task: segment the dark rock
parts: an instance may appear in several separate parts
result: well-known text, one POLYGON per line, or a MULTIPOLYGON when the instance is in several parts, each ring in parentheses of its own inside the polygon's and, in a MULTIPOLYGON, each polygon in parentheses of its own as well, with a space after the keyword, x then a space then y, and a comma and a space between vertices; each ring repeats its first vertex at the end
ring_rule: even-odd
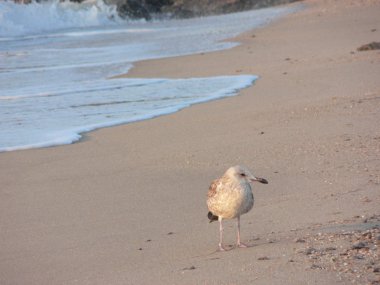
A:
POLYGON ((158 13, 162 12, 162 8, 168 6, 175 4, 173 0, 145 0, 146 5, 147 9, 150 13, 158 13))
MULTIPOLYGON (((123 18, 139 19, 142 18, 147 20, 151 19, 153 15, 162 13, 164 8, 167 6, 173 5, 174 0, 105 0, 106 4, 116 5, 120 16, 123 18)), ((82 0, 74 0, 77 1, 84 1, 82 0)))
POLYGON ((380 49, 380 42, 371 42, 371 43, 360 46, 362 47, 357 48, 358 51, 367 51, 380 49))
MULTIPOLYGON (((236 12, 244 10, 267 7, 300 1, 303 0, 220 0, 216 1, 206 0, 105 0, 106 4, 116 5, 120 16, 123 18, 140 19, 144 19, 149 20, 155 17, 159 18, 163 16, 167 16, 175 18, 185 18, 210 15, 236 12)), ((86 0, 69 0, 73 2, 82 2, 86 0)), ((23 0, 23 3, 30 3, 32 0, 23 0)), ((14 0, 17 2, 21 2, 21 0, 14 0)), ((35 0, 39 2, 43 0, 35 0)))
POLYGON ((357 249, 368 248, 368 244, 365 242, 357 242, 352 245, 352 249, 357 249))
POLYGON ((192 266, 184 268, 181 270, 194 270, 197 268, 195 266, 192 266))
POLYGON ((295 239, 295 242, 298 243, 305 243, 306 241, 307 240, 300 238, 295 239))
POLYGON ((316 264, 311 264, 313 265, 309 268, 314 269, 322 269, 324 268, 320 265, 316 264))
POLYGON ((310 247, 306 249, 305 252, 306 255, 310 255, 316 252, 317 250, 314 248, 310 247))
POLYGON ((261 257, 260 256, 257 260, 263 261, 264 260, 269 260, 269 257, 265 256, 261 257))
POLYGON ((144 5, 143 1, 131 0, 126 0, 122 5, 118 6, 118 9, 120 16, 135 19, 143 18, 147 20, 150 20, 151 18, 150 14, 146 6, 147 5, 144 5))
POLYGON ((172 14, 175 18, 185 18, 201 16, 210 15, 229 13, 252 9, 256 9, 266 7, 288 3, 295 2, 301 0, 220 0, 216 1, 204 0, 173 0, 173 5, 167 5, 161 10, 172 14))
POLYGON ((327 247, 326 246, 325 251, 335 251, 337 248, 333 246, 329 246, 331 247, 327 247))

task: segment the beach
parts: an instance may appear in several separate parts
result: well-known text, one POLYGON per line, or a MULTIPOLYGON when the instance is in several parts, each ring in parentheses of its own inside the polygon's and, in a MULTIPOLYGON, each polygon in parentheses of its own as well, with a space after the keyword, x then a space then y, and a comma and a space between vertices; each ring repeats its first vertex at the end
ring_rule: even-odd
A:
POLYGON ((249 74, 259 74, 259 80, 236 96, 192 106, 175 113, 144 121, 89 132, 79 143, 55 147, 0 153, 0 284, 349 284, 380 284, 379 268, 380 180, 380 54, 379 50, 357 51, 360 46, 380 39, 380 1, 303 0, 304 9, 236 38, 241 45, 228 50, 178 57, 138 62, 126 76, 133 78, 178 78, 249 74), (226 252, 218 252, 218 223, 208 223, 206 200, 207 190, 212 180, 222 175, 227 168, 237 164, 246 165, 254 174, 269 181, 268 185, 254 184, 255 205, 252 211, 242 217, 242 240, 252 246, 246 249, 233 248, 236 240, 236 222, 225 222, 225 241, 232 249, 226 252), (366 246, 353 246, 360 241, 366 246))

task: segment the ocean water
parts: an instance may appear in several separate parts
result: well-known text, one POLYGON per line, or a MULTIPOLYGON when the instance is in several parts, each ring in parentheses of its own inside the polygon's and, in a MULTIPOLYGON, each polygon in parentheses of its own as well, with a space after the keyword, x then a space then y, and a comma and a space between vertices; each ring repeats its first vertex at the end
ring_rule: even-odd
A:
POLYGON ((176 79, 160 78, 111 79, 112 76, 127 72, 136 61, 148 59, 169 57, 231 48, 239 44, 225 40, 248 30, 265 24, 292 11, 288 8, 272 8, 226 15, 183 20, 138 21, 122 20, 117 14, 115 7, 106 5, 100 1, 87 1, 81 4, 55 1, 22 5, 7 1, 0 1, 0 151, 8 151, 73 143, 81 138, 81 133, 104 127, 147 119, 177 111, 190 105, 237 94, 240 89, 248 87, 257 79, 257 75, 221 76, 217 77, 176 79))

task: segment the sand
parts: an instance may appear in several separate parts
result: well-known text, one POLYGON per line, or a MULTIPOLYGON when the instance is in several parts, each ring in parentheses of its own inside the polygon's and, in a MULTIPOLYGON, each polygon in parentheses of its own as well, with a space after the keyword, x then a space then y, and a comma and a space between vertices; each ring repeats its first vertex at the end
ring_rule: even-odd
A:
POLYGON ((242 45, 231 50, 166 59, 141 62, 126 76, 137 77, 187 77, 238 74, 258 74, 261 78, 251 87, 246 89, 238 96, 193 106, 177 113, 137 123, 104 129, 89 133, 81 142, 71 145, 40 149, 0 153, 0 284, 348 284, 379 284, 379 246, 380 182, 380 54, 377 50, 358 52, 356 48, 380 39, 380 1, 304 0, 305 9, 271 24, 237 37, 242 45), (207 223, 206 195, 210 182, 234 164, 244 164, 256 175, 268 179, 269 185, 254 184, 255 205, 252 211, 242 217, 242 241, 252 246, 246 249, 234 248, 236 240, 236 225, 234 221, 225 222, 225 242, 232 250, 218 253, 218 223, 207 223), (364 247, 352 247, 358 241, 365 243, 364 247))

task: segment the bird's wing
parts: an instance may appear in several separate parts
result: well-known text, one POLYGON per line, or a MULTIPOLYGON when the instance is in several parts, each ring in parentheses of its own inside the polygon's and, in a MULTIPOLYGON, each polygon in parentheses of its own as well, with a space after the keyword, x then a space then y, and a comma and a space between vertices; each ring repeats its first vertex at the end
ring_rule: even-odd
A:
POLYGON ((215 180, 211 183, 211 184, 209 188, 208 193, 207 195, 208 199, 212 198, 217 194, 217 190, 219 183, 219 179, 215 180))

